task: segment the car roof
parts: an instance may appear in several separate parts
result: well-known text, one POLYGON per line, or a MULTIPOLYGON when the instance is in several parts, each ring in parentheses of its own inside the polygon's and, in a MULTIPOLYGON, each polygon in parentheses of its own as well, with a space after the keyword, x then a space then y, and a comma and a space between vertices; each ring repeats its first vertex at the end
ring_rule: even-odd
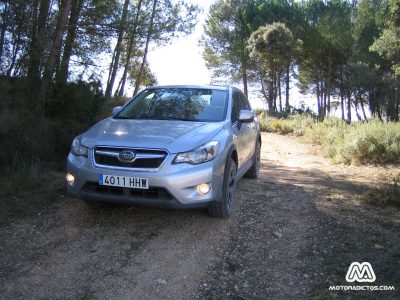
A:
POLYGON ((229 88, 229 86, 210 85, 162 85, 158 86, 149 87, 146 89, 153 89, 172 88, 190 88, 205 89, 224 90, 228 90, 229 88))

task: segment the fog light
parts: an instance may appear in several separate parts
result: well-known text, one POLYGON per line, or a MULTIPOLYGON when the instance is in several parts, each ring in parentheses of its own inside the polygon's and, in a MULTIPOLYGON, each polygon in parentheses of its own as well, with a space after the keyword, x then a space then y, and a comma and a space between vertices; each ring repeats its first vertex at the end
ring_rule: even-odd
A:
POLYGON ((197 186, 197 189, 198 193, 205 195, 205 194, 209 193, 211 189, 211 185, 208 183, 202 183, 197 186))
POLYGON ((66 175, 66 179, 69 185, 73 185, 75 180, 75 178, 72 174, 68 173, 66 175))

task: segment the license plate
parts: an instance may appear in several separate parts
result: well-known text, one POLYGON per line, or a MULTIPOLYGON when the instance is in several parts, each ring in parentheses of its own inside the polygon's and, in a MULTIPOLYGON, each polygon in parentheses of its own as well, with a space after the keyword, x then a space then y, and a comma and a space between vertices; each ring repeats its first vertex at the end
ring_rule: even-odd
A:
POLYGON ((129 188, 144 189, 149 189, 149 187, 148 178, 131 177, 123 176, 108 175, 104 174, 99 174, 98 182, 100 186, 101 185, 112 186, 129 188))

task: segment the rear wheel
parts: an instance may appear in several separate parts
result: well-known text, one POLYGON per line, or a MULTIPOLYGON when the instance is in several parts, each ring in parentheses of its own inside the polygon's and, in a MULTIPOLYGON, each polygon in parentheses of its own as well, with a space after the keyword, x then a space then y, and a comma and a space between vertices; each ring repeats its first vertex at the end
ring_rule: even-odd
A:
POLYGON ((222 218, 228 217, 234 212, 235 204, 236 180, 236 176, 237 170, 235 161, 230 157, 224 176, 223 187, 222 200, 208 208, 208 211, 211 216, 218 217, 224 217, 222 218))
POLYGON ((261 146, 260 141, 257 141, 256 146, 256 147, 253 158, 253 164, 251 168, 246 172, 245 176, 246 178, 255 179, 258 177, 260 166, 260 154, 261 146))

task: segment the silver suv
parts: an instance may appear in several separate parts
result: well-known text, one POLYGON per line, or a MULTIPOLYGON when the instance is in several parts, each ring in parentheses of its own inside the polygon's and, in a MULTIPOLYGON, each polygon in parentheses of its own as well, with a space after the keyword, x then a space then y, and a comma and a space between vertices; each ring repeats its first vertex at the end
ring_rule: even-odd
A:
POLYGON ((74 139, 67 161, 67 190, 71 195, 83 199, 88 205, 99 201, 179 208, 189 208, 206 207, 212 216, 227 217, 233 213, 235 206, 235 194, 236 182, 244 175, 249 178, 256 178, 259 172, 261 139, 258 123, 247 98, 240 90, 234 87, 202 86, 159 86, 145 89, 124 106, 113 108, 113 116, 101 121, 74 139))

